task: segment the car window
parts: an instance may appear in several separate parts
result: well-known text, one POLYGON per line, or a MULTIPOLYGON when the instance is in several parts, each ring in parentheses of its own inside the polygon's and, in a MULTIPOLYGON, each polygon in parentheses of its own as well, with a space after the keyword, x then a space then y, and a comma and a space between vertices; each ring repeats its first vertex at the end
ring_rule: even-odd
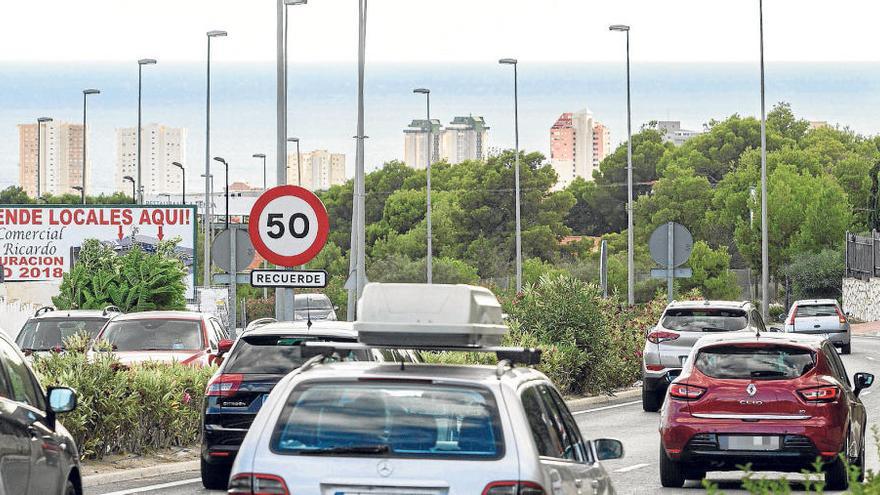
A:
POLYGON ((91 338, 95 337, 107 321, 106 319, 75 319, 45 318, 43 319, 31 319, 25 323, 16 339, 16 343, 22 350, 45 351, 63 347, 63 342, 72 336, 82 333, 86 334, 91 338))
POLYGON ((826 343, 823 347, 823 351, 838 379, 840 381, 847 384, 850 388, 851 386, 848 375, 844 365, 836 350, 833 345, 826 343))
POLYGON ((765 332, 766 328, 763 321, 763 317, 755 310, 751 311, 752 316, 753 324, 757 330, 761 332, 765 332))
POLYGON ((213 350, 217 350, 219 341, 222 337, 216 326, 216 322, 212 319, 209 319, 206 327, 206 332, 208 340, 209 347, 213 350))
MULTIPOLYGON (((301 344, 306 341, 324 341, 329 340, 316 337, 269 335, 251 335, 245 334, 231 351, 224 364, 223 373, 255 374, 286 374, 300 367, 307 360, 302 357, 301 344)), ((366 361, 373 360, 369 350, 358 350, 349 352, 342 358, 347 360, 366 361)), ((356 342, 352 339, 331 338, 335 342, 356 342)))
POLYGON ((838 315, 836 305, 832 304, 819 304, 815 305, 798 305, 796 311, 796 317, 837 317, 838 315))
POLYGON ((670 330, 681 331, 711 332, 716 331, 737 331, 746 328, 748 320, 745 310, 736 309, 704 308, 670 308, 666 313, 661 323, 663 327, 670 330))
POLYGON ((537 387, 546 411, 548 411, 551 423, 556 433, 562 444, 562 449, 561 458, 574 461, 582 461, 583 456, 579 454, 579 440, 574 432, 568 429, 565 424, 560 411, 551 395, 551 388, 545 385, 541 385, 537 387))
POLYGON ((815 365, 815 353, 809 349, 782 345, 762 345, 758 347, 751 345, 719 345, 701 349, 696 356, 694 367, 707 376, 722 379, 774 380, 796 378, 810 371, 815 365))
POLYGON ((536 386, 532 386, 524 390, 521 395, 521 400, 539 456, 555 458, 563 458, 564 448, 558 433, 551 420, 549 414, 542 403, 542 399, 536 386))
POLYGON ((111 321, 102 334, 102 339, 111 344, 116 351, 164 351, 187 350, 197 351, 203 349, 201 322, 197 320, 181 319, 166 319, 150 318, 152 319, 111 321))
POLYGON ((28 404, 41 410, 45 410, 45 402, 43 398, 42 391, 38 389, 35 380, 22 357, 5 341, 0 340, 0 356, 2 356, 2 363, 7 376, 9 380, 9 388, 10 398, 16 401, 28 404))
POLYGON ((544 386, 547 392, 547 396, 553 401, 554 406, 562 420, 563 424, 568 436, 571 440, 573 449, 576 455, 576 460, 583 462, 592 462, 592 455, 587 448, 580 431, 574 419, 564 401, 557 391, 553 387, 544 386))
POLYGON ((218 338, 221 340, 230 338, 229 337, 228 333, 223 325, 217 320, 212 318, 210 321, 212 326, 217 334, 218 338))

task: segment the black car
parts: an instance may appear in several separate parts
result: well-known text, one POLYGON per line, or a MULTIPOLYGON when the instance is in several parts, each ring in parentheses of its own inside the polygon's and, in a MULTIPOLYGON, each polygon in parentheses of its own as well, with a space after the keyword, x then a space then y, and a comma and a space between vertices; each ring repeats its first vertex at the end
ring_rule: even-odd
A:
MULTIPOLYGON (((319 321, 312 324, 283 322, 272 323, 258 327, 242 335, 223 358, 223 362, 208 384, 203 408, 201 454, 201 474, 203 485, 209 489, 226 489, 232 464, 248 429, 266 398, 278 382, 286 375, 300 367, 306 361, 301 355, 301 342, 309 341, 357 342, 357 334, 349 322, 319 321)), ((418 355, 412 351, 389 350, 352 351, 345 359, 387 362, 415 362, 420 360, 418 355)))
POLYGON ((0 493, 11 494, 47 495, 51 494, 82 495, 81 473, 78 450, 72 437, 62 425, 55 420, 57 414, 73 410, 76 406, 76 394, 69 388, 51 388, 45 393, 22 353, 0 331, 0 493))

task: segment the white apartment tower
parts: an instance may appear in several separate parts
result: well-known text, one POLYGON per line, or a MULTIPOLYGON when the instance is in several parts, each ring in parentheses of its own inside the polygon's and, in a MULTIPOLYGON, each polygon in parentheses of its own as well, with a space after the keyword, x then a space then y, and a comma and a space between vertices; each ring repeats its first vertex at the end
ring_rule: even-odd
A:
MULTIPOLYGON (((71 187, 82 185, 83 125, 54 121, 41 124, 40 149, 40 194, 80 194, 71 187)), ((19 136, 19 183, 29 196, 35 197, 37 186, 37 136, 38 124, 18 124, 19 136)), ((87 164, 87 180, 91 177, 90 164, 87 164)), ((91 192, 88 186, 85 191, 91 192)))
POLYGON ((451 123, 443 130, 441 142, 441 157, 451 164, 457 164, 467 160, 486 160, 488 148, 488 128, 483 117, 455 117, 451 123))
MULTIPOLYGON (((429 160, 428 151, 428 136, 429 124, 427 120, 422 119, 420 120, 413 120, 409 127, 404 130, 404 162, 410 167, 416 169, 426 169, 429 160)), ((430 123, 431 129, 431 159, 434 162, 441 160, 440 147, 443 130, 439 120, 433 118, 430 123)))
MULTIPOLYGON (((148 124, 141 128, 141 178, 145 196, 168 193, 177 194, 181 189, 182 173, 171 164, 176 161, 182 163, 186 154, 186 129, 174 128, 159 124, 148 124)), ((115 185, 117 191, 130 193, 131 185, 122 179, 129 175, 137 181, 137 127, 132 128, 121 128, 116 130, 117 148, 117 163, 115 185)))
POLYGON ((299 185, 312 191, 326 190, 335 185, 340 185, 346 182, 345 155, 340 153, 331 153, 327 150, 316 150, 302 154, 302 180, 300 184, 298 176, 297 153, 289 153, 287 159, 287 170, 288 184, 299 185))

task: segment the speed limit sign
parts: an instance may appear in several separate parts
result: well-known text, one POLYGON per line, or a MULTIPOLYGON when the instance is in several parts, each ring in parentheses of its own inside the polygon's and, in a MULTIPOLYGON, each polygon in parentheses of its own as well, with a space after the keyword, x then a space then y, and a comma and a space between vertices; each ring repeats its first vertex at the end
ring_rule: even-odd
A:
POLYGON ((269 262, 279 266, 292 267, 304 264, 314 258, 325 245, 329 232, 329 222, 326 209, 320 199, 312 192, 301 187, 290 185, 283 185, 268 190, 257 199, 250 213, 249 232, 252 243, 257 252, 269 262))

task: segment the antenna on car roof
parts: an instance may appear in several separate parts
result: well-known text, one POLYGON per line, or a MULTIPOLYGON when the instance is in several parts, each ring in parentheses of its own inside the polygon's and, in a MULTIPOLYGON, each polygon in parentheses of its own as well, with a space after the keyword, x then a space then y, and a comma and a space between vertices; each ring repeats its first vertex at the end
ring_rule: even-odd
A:
POLYGON ((313 324, 310 315, 310 299, 308 294, 306 294, 307 318, 307 328, 310 330, 313 324))

